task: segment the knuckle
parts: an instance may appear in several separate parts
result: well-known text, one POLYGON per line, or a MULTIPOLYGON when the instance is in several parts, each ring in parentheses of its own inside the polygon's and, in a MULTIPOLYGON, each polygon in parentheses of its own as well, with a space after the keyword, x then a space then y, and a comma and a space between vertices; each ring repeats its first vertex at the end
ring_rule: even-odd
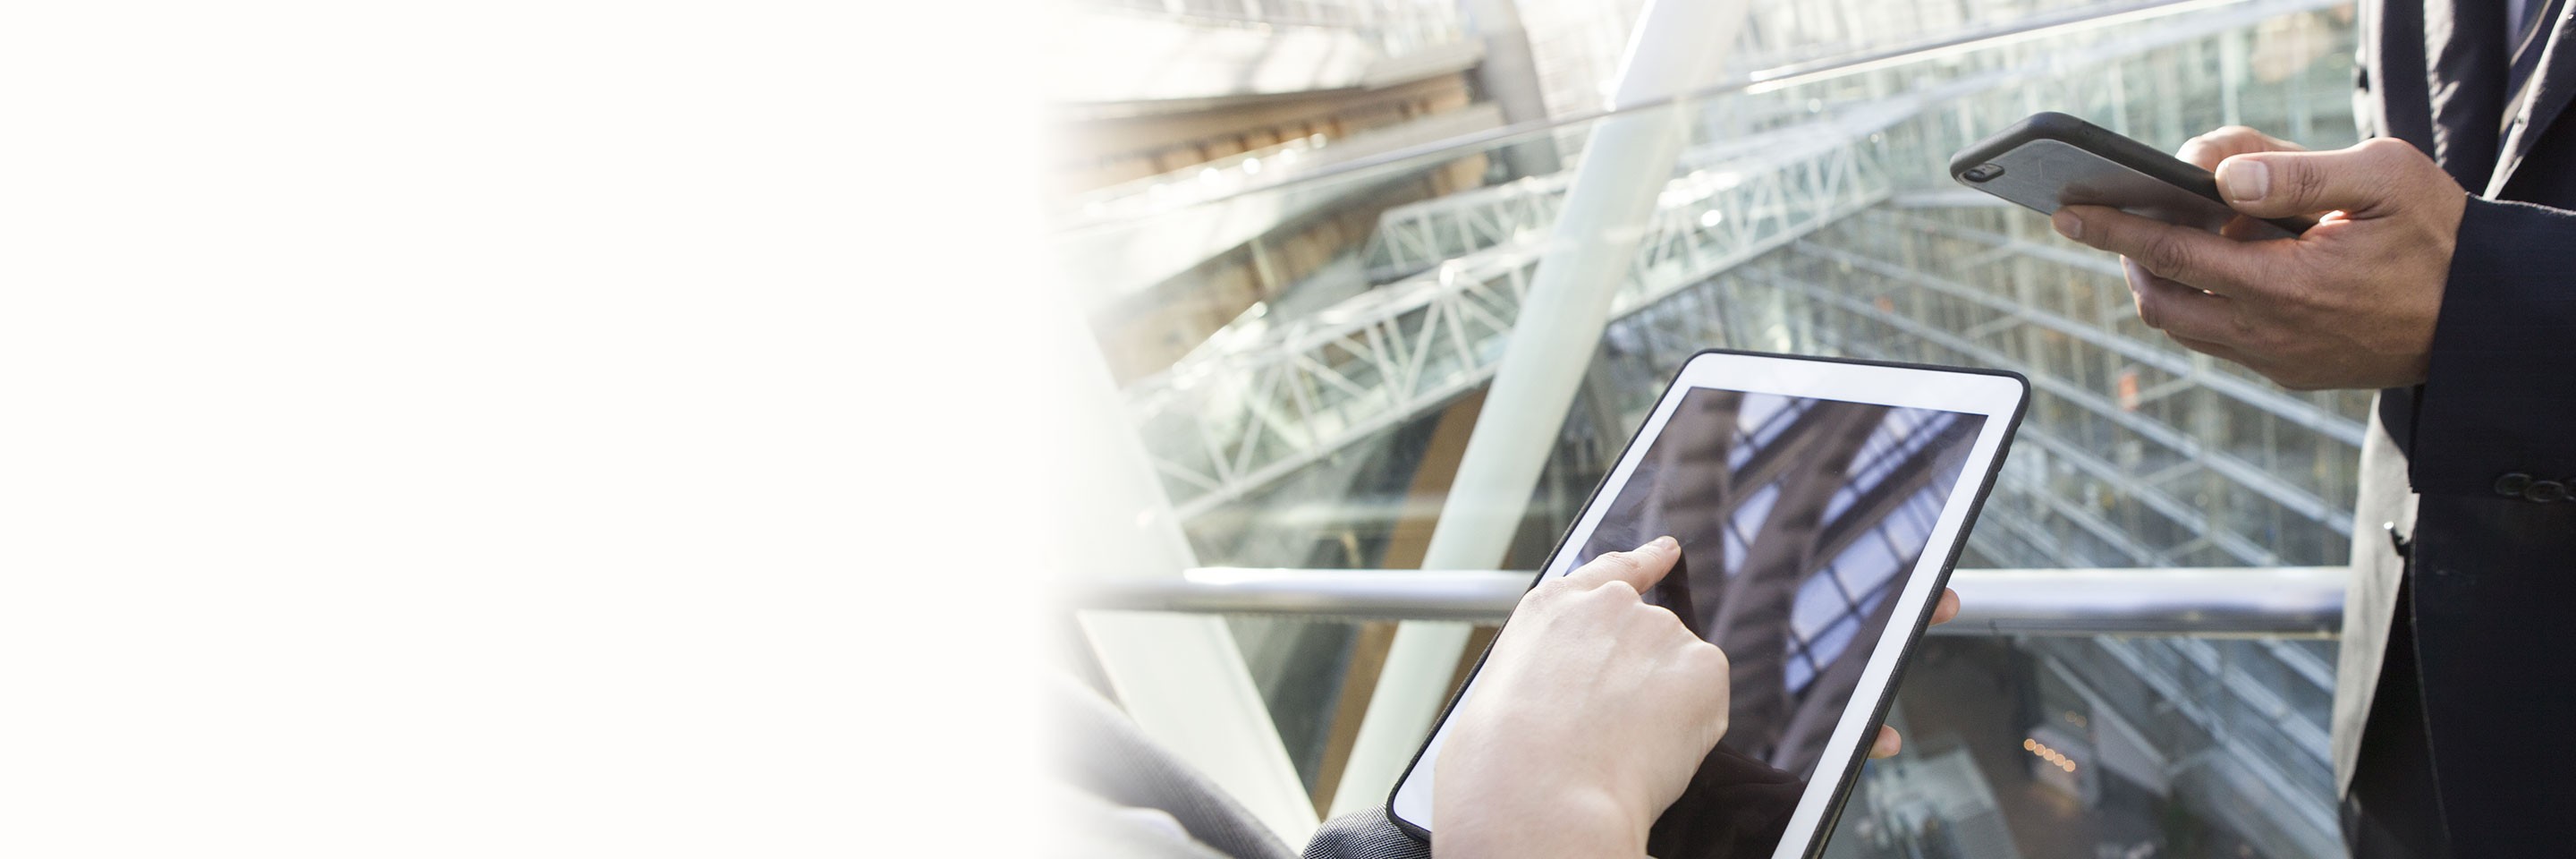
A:
POLYGON ((2274 149, 2271 138, 2254 128, 2242 125, 2230 125, 2217 128, 2192 138, 2179 150, 2178 156, 2205 169, 2215 169, 2217 163, 2230 155, 2274 149))
POLYGON ((2247 344, 2259 351, 2275 351, 2284 345, 2280 332, 2261 326, 2242 312, 2228 315, 2227 331, 2236 342, 2247 344))
POLYGON ((2412 145, 2398 139, 2389 137, 2375 137, 2358 143, 2353 149, 2375 159, 2392 159, 2421 154, 2412 145))
POLYGON ((2324 172, 2303 161, 2283 159, 2275 162, 2273 166, 2282 188, 2287 191, 2287 198, 2303 206, 2312 206, 2326 194, 2327 182, 2324 172))
POLYGON ((1634 599, 1640 596, 1638 589, 1628 581, 1623 579, 1612 579, 1594 590, 1600 594, 1628 599, 1634 599))
POLYGON ((2216 159, 2212 157, 2221 146, 2220 132, 2214 131, 2188 139, 2177 149, 2176 154, 2178 158, 2209 170, 2216 159))
POLYGON ((1532 591, 1530 595, 1524 598, 1525 603, 1562 607, 1565 611, 1587 605, 1603 596, 1600 587, 1566 578, 1557 578, 1532 591))
POLYGON ((1668 631, 1689 636, 1688 629, 1676 613, 1664 606, 1647 604, 1640 604, 1641 622, 1660 631, 1668 631))
POLYGON ((2276 290, 2262 308, 2262 316, 2275 322, 2278 328, 2300 330, 2316 330, 2334 323, 2336 315, 2330 305, 2332 297, 2299 281, 2295 277, 2271 278, 2270 283, 2276 290))
POLYGON ((2230 125, 2217 128, 2203 137, 2214 143, 2240 143, 2249 141, 2260 142, 2266 139, 2266 135, 2250 126, 2240 125, 2230 125))
POLYGON ((2422 177, 2422 172, 2412 169, 2419 164, 2428 164, 2430 160, 2412 145, 2393 138, 2373 138, 2356 145, 2355 151, 2362 155, 2368 169, 2385 185, 2391 185, 2422 177))
POLYGON ((2163 233, 2149 239, 2141 249, 2140 263, 2152 273, 2170 279, 2177 273, 2187 270, 2194 262, 2192 250, 2170 233, 2163 233))
MULTIPOLYGON (((1623 577, 1635 565, 1632 560, 1617 552, 1611 552, 1602 554, 1583 564, 1576 572, 1580 577, 1623 577)), ((1571 580, 1578 576, 1568 576, 1554 581, 1571 580)))

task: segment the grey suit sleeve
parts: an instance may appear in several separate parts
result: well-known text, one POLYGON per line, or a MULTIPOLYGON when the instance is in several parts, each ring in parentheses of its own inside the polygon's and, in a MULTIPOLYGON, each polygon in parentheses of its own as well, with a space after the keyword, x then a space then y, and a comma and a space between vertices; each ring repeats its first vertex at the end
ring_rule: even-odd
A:
POLYGON ((2528 487, 2544 481, 2576 490, 2576 212, 2522 203, 2470 198, 2463 218, 2434 337, 2428 380, 2421 390, 2409 439, 2410 478, 2415 491, 2429 495, 2495 496, 2529 491, 2556 494, 2528 487))
POLYGON ((1091 837, 1087 844, 1156 844, 1166 849, 1137 856, 1179 856, 1194 848, 1232 859, 1288 859, 1296 854, 1254 815, 1184 761, 1150 740, 1104 697, 1060 676, 1049 683, 1051 767, 1060 785, 1098 800, 1088 806, 1091 820, 1074 831, 1091 837), (1157 832, 1138 821, 1168 821, 1181 832, 1157 832))
POLYGON ((1342 815, 1325 822, 1303 852, 1304 859, 1429 859, 1431 854, 1427 844, 1414 839, 1397 828, 1388 820, 1382 808, 1342 815))

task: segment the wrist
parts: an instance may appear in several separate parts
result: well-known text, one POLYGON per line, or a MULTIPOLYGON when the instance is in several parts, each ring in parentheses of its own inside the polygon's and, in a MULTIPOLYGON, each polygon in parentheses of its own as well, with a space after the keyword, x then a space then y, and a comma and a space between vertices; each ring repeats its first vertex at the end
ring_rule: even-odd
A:
POLYGON ((1643 857, 1652 814, 1641 814, 1606 790, 1534 784, 1514 798, 1478 797, 1455 803, 1440 803, 1433 843, 1435 858, 1515 859, 1519 857, 1612 856, 1643 857))

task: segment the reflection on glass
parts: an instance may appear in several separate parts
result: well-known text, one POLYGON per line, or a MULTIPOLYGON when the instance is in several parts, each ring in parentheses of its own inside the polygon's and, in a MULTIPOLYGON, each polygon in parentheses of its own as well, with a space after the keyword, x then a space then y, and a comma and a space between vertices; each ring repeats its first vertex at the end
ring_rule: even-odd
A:
POLYGON ((1682 617, 1685 626, 1727 651, 1734 672, 1729 731, 1686 795, 1658 826, 1654 856, 1769 856, 1806 781, 1814 775, 1877 641, 1892 620, 1895 593, 1925 548, 1931 520, 1956 484, 1984 417, 1913 408, 1703 389, 1687 393, 1576 555, 1576 564, 1668 534, 1682 542, 1684 562, 1646 596, 1682 617))
POLYGON ((2295 645, 2287 641, 2238 641, 2239 653, 2201 653, 2216 660, 2193 669, 2154 657, 2161 643, 2145 639, 1992 639, 1933 637, 1920 648, 1890 718, 1907 736, 1907 753, 1867 765, 1826 854, 1854 859, 1937 857, 2013 859, 2024 856, 2179 857, 2342 856, 2328 812, 2282 795, 2274 763, 2300 756, 2295 750, 2256 748, 2249 739, 2276 732, 2269 716, 2240 709, 2245 693, 2219 675, 2251 675, 2280 660, 2250 656, 2295 645))
MULTIPOLYGON (((1941 168, 1952 151, 2038 109, 2062 109, 2167 150, 2217 125, 2245 124, 2322 149, 2353 143, 2350 3, 2195 3, 2190 12, 1986 45, 1884 67, 1694 100, 1691 139, 1613 301, 1613 322, 1505 568, 1535 568, 1685 356, 1708 346, 2005 367, 2034 378, 2032 410, 1963 558, 1962 567, 2243 566, 2340 563, 2349 544, 2351 482, 2367 395, 2284 392, 2225 363, 2200 360, 2139 324, 2113 260, 2056 238, 2042 219, 1961 196, 1941 168)), ((1067 242, 1115 241, 1076 276, 1133 270, 1181 237, 1240 249, 1230 270, 1185 253, 1179 280, 1112 283, 1142 315, 1188 321, 1125 385, 1141 432, 1204 564, 1400 568, 1417 563, 1484 385, 1518 325, 1524 288, 1558 228, 1587 121, 1445 148, 1434 145, 1357 170, 1310 174, 1351 147, 1345 136, 1230 155, 1217 180, 1171 175, 1159 201, 1142 197, 1067 242), (1563 171, 1509 171, 1509 148, 1539 139, 1561 142, 1563 171), (1258 267, 1260 291, 1213 274, 1258 267)), ((1977 642, 1936 638, 1911 670, 1896 719, 1910 729, 1906 756, 1872 765, 1832 844, 1837 856, 2338 856, 2324 738, 2334 656, 2328 642, 2090 639, 1977 642)), ((1301 772, 1328 792, 1366 685, 1347 681, 1370 635, 1348 626, 1235 619, 1238 637, 1301 772)), ((1876 4, 1757 2, 1738 71, 1991 29, 2092 4, 2051 0, 1876 4)), ((1877 534, 1825 555, 1785 594, 1771 680, 1785 699, 1808 695, 1857 639, 1890 556, 1903 565, 1925 517, 1899 508, 1877 534)), ((1689 550, 1692 565, 1745 570, 1767 523, 1796 505, 1776 481, 1747 488, 1689 550)), ((1722 464, 1734 470, 1800 419, 1798 403, 1742 403, 1722 464)), ((1532 6, 1525 23, 1539 42, 1580 35, 1532 6)), ((1599 28, 1614 57, 1626 27, 1599 28)), ((1858 489, 1814 511, 1861 502, 1858 489)))

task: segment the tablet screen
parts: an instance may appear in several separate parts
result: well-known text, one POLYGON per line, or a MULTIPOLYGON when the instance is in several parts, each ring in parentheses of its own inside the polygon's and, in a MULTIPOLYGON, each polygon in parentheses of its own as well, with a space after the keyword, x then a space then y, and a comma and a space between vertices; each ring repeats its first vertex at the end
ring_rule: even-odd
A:
MULTIPOLYGON (((1816 849, 1893 681, 1901 656, 1920 624, 1975 505, 1999 465, 2002 446, 2027 396, 2027 385, 2010 376, 1741 354, 1704 353, 1684 369, 1549 561, 1542 576, 1561 576, 1604 553, 1631 549, 1666 534, 1682 544, 1682 562, 1645 596, 1727 653, 1732 668, 1729 728, 1691 786, 1658 823, 1648 845, 1660 856, 1800 856, 1816 849)), ((1419 832, 1430 829, 1430 777, 1444 737, 1436 728, 1390 799, 1391 818, 1419 832)), ((1477 694, 1472 677, 1459 700, 1477 694)))
POLYGON ((1812 776, 1870 655, 1892 617, 1897 586, 1919 558, 1985 419, 1982 415, 1711 389, 1689 391, 1571 562, 1573 567, 1667 534, 1681 541, 1686 568, 1666 577, 1647 597, 1681 616, 1686 626, 1726 652, 1734 673, 1730 721, 1723 747, 1803 780, 1812 776))

